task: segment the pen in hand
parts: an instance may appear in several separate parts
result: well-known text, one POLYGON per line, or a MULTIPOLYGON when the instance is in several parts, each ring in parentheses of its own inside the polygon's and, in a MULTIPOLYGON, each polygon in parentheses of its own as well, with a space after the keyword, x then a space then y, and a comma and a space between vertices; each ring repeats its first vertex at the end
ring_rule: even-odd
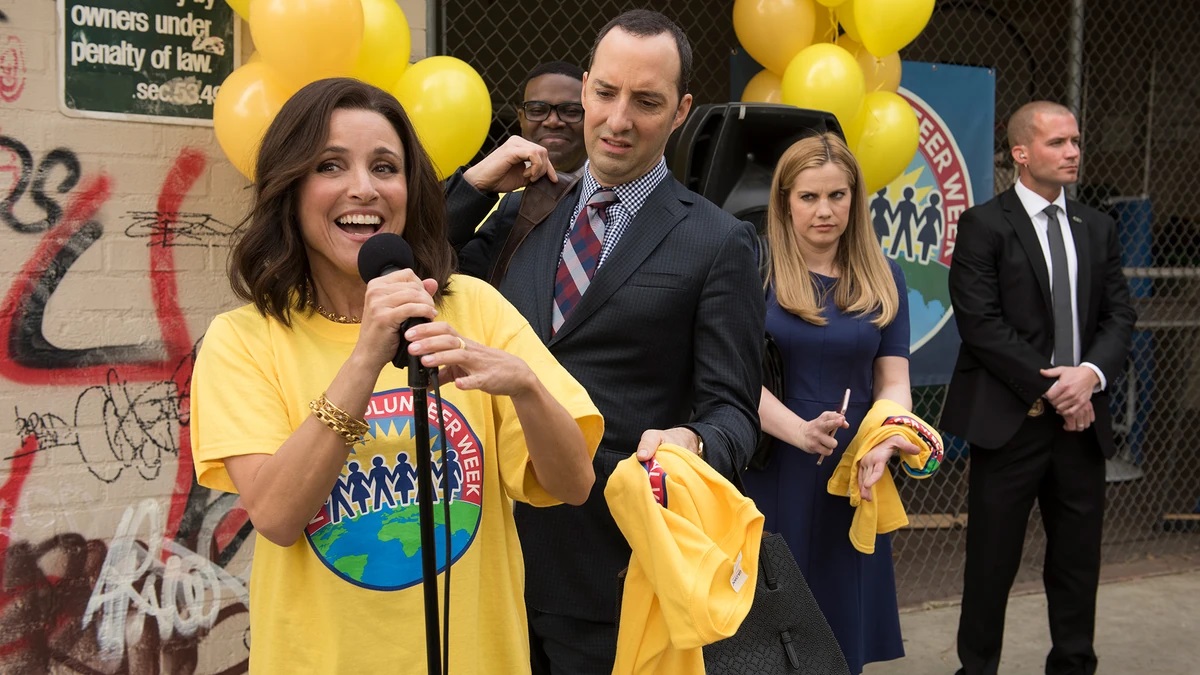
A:
MULTIPOLYGON (((838 412, 844 416, 848 408, 848 406, 851 390, 846 388, 841 406, 838 412)), ((819 467, 822 463, 825 455, 820 455, 816 463, 819 467)))

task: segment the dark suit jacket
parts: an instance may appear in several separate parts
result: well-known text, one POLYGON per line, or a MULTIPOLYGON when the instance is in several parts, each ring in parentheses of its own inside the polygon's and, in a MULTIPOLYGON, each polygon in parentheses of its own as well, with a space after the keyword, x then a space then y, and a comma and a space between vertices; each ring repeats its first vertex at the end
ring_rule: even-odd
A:
POLYGON ((446 186, 448 198, 454 200, 447 205, 450 210, 449 240, 457 253, 459 272, 487 280, 493 264, 517 218, 523 191, 518 191, 505 194, 490 215, 484 209, 477 220, 474 216, 485 203, 488 209, 494 202, 462 180, 461 171, 448 178, 446 186), (476 228, 485 216, 487 221, 484 227, 476 228), (455 221, 456 215, 461 217, 460 222, 455 221))
MULTIPOLYGON (((605 433, 594 462, 597 479, 588 501, 581 507, 562 506, 538 509, 518 504, 517 521, 526 563, 527 599, 531 607, 545 612, 600 621, 615 621, 616 574, 629 563, 630 549, 608 511, 603 492, 615 464, 634 453, 643 430, 689 425, 705 439, 705 459, 724 475, 731 475, 734 463, 743 468, 757 440, 764 316, 763 295, 757 269, 753 227, 730 216, 668 176, 655 188, 593 280, 576 309, 555 335, 551 335, 553 288, 558 261, 580 187, 573 187, 546 221, 533 230, 515 254, 500 290, 521 312, 567 370, 586 388, 605 419, 605 433)), ((472 227, 483 217, 495 197, 481 194, 456 175, 446 185, 453 242, 465 240, 463 229, 472 227)), ((493 215, 462 253, 471 273, 485 275, 511 224, 493 215)), ((515 207, 498 214, 516 214, 515 207)))
MULTIPOLYGON (((1050 282, 1044 255, 1031 221, 1013 189, 968 210, 960 218, 949 279, 949 290, 962 343, 941 416, 941 428, 983 448, 999 448, 1013 437, 1033 404, 1054 382, 1040 375, 1039 369, 1051 367, 1054 337, 1050 282)), ((1076 284, 1081 360, 1097 365, 1110 385, 1120 375, 1129 352, 1135 317, 1121 265, 1115 222, 1108 216, 1068 199, 1067 216, 1079 260, 1076 284)), ((1092 397, 1097 422, 1089 429, 1107 458, 1114 454, 1108 394, 1102 391, 1092 397)))

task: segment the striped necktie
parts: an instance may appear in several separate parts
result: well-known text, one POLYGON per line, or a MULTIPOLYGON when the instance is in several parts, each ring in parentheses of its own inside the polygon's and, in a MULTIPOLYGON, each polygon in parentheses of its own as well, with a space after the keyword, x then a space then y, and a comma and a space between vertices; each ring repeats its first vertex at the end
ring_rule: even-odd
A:
POLYGON ((558 330, 579 302, 594 276, 598 263, 604 238, 609 208, 618 201, 616 193, 610 188, 600 188, 588 201, 577 217, 565 242, 556 275, 552 326, 554 333, 558 330))

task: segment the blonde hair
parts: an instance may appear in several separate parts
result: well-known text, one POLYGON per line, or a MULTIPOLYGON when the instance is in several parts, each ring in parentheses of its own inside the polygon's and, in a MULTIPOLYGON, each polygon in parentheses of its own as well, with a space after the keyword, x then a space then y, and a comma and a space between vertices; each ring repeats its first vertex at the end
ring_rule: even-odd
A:
POLYGON ((898 313, 899 299, 896 283, 869 220, 864 183, 860 168, 843 140, 830 132, 800 139, 785 151, 775 169, 767 217, 767 234, 771 262, 768 283, 773 282, 777 300, 784 309, 810 323, 823 326, 828 322, 823 313, 824 297, 819 297, 818 290, 801 252, 790 217, 789 194, 801 171, 832 163, 844 172, 850 186, 851 204, 848 225, 839 242, 835 260, 842 275, 834 287, 834 302, 841 311, 857 315, 875 314, 870 323, 881 328, 891 323, 898 313))

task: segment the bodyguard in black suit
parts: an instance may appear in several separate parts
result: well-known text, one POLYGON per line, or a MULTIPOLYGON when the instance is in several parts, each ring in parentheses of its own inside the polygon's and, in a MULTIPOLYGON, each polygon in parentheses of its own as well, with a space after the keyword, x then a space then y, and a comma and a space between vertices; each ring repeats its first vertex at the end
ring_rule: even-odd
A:
POLYGON ((950 272, 949 289, 962 345, 946 398, 941 427, 971 442, 966 571, 957 643, 963 674, 972 675, 998 672, 1008 594, 1019 566, 1026 526, 1035 498, 1039 505, 1047 537, 1044 578, 1053 646, 1045 662, 1047 674, 1094 673, 1097 663, 1093 641, 1105 488, 1105 459, 1114 453, 1107 387, 1126 362, 1135 318, 1121 266, 1116 228, 1112 218, 1066 198, 1063 187, 1077 180, 1080 154, 1078 125, 1069 109, 1044 100, 1022 106, 1008 122, 1009 143, 1020 173, 1017 186, 962 214, 950 272))
MULTIPOLYGON (((691 67, 691 49, 681 30, 656 11, 636 10, 622 15, 601 29, 584 82, 584 130, 589 159, 584 176, 516 251, 499 290, 521 311, 558 360, 584 385, 605 418, 605 435, 595 458, 596 484, 584 506, 517 509, 516 518, 525 558, 525 580, 534 672, 610 674, 615 656, 617 573, 629 564, 630 549, 608 511, 602 492, 616 463, 634 453, 647 460, 663 441, 688 447, 726 475, 746 462, 757 439, 764 310, 752 226, 736 220, 679 183, 666 170, 663 154, 668 135, 683 122, 692 104, 687 82, 691 67), (606 219, 596 272, 578 302, 557 327, 556 286, 577 221, 597 191, 615 189, 617 204, 600 208, 606 219)), ((449 179, 447 193, 452 228, 472 227, 495 201, 494 191, 510 190, 549 171, 544 149, 515 137, 471 169, 449 179)), ((463 271, 485 276, 512 226, 513 208, 494 215, 462 250, 463 271)), ((451 239, 470 237, 459 231, 451 239)))

